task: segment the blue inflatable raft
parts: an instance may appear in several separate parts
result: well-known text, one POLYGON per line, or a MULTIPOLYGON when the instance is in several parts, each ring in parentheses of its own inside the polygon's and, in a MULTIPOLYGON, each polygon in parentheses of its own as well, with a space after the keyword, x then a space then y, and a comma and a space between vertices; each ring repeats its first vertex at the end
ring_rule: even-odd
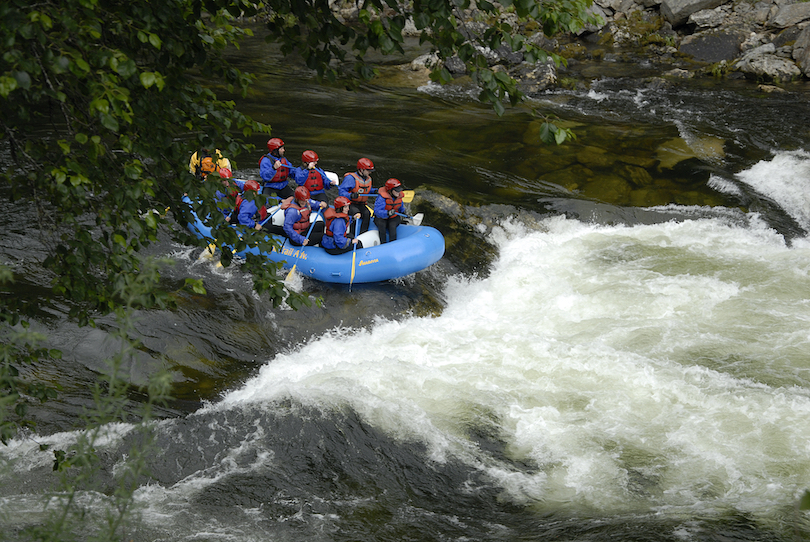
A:
MULTIPOLYGON (((444 256, 445 244, 442 234, 433 227, 402 223, 397 229, 397 241, 380 244, 378 231, 372 222, 370 230, 357 237, 363 242, 363 248, 358 248, 355 255, 352 251, 339 255, 331 255, 319 246, 296 247, 284 242, 281 250, 262 253, 270 260, 282 263, 286 270, 296 265, 296 270, 305 276, 324 282, 350 284, 378 282, 406 276, 429 267, 444 256)), ((189 230, 199 238, 214 241, 210 229, 194 214, 194 221, 188 224, 189 230)), ((235 254, 244 258, 247 253, 260 254, 256 247, 235 254)), ((279 212, 273 218, 274 224, 279 219, 283 221, 283 213, 279 212)), ((280 236, 272 235, 278 239, 281 245, 285 238, 280 236)), ((271 208, 270 213, 274 212, 276 208, 271 208)))

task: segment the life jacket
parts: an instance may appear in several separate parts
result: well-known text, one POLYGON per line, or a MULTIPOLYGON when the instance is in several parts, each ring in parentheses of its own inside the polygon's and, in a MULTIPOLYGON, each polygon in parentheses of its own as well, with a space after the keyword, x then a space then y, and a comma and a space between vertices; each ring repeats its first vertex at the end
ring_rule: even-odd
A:
POLYGON ((203 179, 210 173, 217 171, 219 169, 211 154, 208 152, 201 150, 197 152, 197 162, 195 170, 195 173, 198 178, 203 179))
MULTIPOLYGON (((235 206, 233 211, 231 215, 231 223, 239 223, 238 218, 241 205, 244 200, 244 198, 241 193, 236 196, 235 206)), ((260 222, 266 219, 268 215, 268 212, 265 206, 258 209, 259 221, 260 222)))
POLYGON ((404 192, 400 191, 400 196, 395 199, 391 196, 385 188, 380 188, 378 191, 379 197, 383 197, 385 200, 385 210, 389 212, 394 211, 399 208, 402 203, 403 199, 403 193, 404 192))
POLYGON ((310 192, 319 191, 324 189, 323 176, 315 169, 311 169, 305 182, 303 186, 307 187, 310 192))
MULTIPOLYGON (((286 181, 288 177, 290 171, 289 167, 282 167, 277 170, 272 178, 265 183, 278 183, 286 181)), ((282 157, 277 157, 269 153, 262 156, 259 161, 259 165, 261 168, 261 161, 266 158, 270 160, 274 163, 277 160, 284 164, 288 166, 290 165, 287 159, 282 157)))
POLYGON ((339 213, 333 208, 329 207, 324 211, 325 227, 325 231, 324 233, 330 237, 334 237, 334 233, 331 230, 331 225, 334 220, 339 218, 345 220, 348 227, 349 214, 343 213, 339 213))
MULTIPOLYGON (((355 179, 355 187, 351 193, 366 194, 370 193, 372 182, 370 177, 365 179, 355 172, 351 172, 343 176, 350 175, 355 179)), ((350 195, 350 201, 358 203, 365 203, 368 199, 368 195, 360 195, 355 198, 353 195, 350 195)))
POLYGON ((309 206, 307 205, 303 207, 299 206, 295 201, 294 197, 289 197, 281 203, 280 208, 286 211, 289 207, 298 210, 300 216, 298 221, 293 224, 293 229, 301 235, 305 235, 310 226, 309 217, 311 210, 309 206))

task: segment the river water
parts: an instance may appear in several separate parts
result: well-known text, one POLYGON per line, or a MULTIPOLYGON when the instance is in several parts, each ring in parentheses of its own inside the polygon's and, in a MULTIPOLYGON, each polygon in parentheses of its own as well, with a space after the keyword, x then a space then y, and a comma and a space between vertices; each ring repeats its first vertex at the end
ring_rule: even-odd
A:
MULTIPOLYGON (((125 538, 138 541, 449 541, 494 540, 692 541, 793 540, 810 535, 807 517, 795 505, 810 483, 810 116, 806 83, 769 95, 751 83, 704 81, 663 85, 638 71, 599 77, 585 90, 548 92, 500 118, 472 101, 466 87, 408 86, 392 67, 380 84, 354 92, 315 83, 293 64, 284 65, 258 46, 245 49, 245 64, 262 74, 255 93, 241 102, 247 111, 272 125, 294 159, 307 147, 318 151, 324 168, 343 173, 363 155, 377 164, 375 186, 393 175, 418 192, 412 208, 445 233, 448 253, 440 263, 403 281, 347 289, 297 280, 294 286, 322 297, 325 305, 300 311, 276 310, 250 293, 249 280, 236 268, 222 269, 215 259, 167 240, 153 250, 176 261, 167 282, 191 275, 204 279, 209 295, 183 297, 178 311, 143 314, 139 327, 146 348, 129 372, 136 383, 157 366, 174 371, 178 401, 162 412, 151 478, 136 489, 139 517, 125 538), (576 142, 554 148, 537 143, 538 115, 555 115, 578 134, 576 142)), ((63 449, 78 437, 73 428, 108 344, 103 325, 91 332, 70 326, 55 305, 53 320, 42 323, 66 354, 61 366, 39 369, 65 386, 64 395, 41 411, 40 434, 16 440, 1 450, 0 517, 9 538, 39 520, 43 499, 52 485, 52 455, 40 443, 63 449)), ((36 243, 24 237, 24 227, 8 221, 2 243, 2 257, 25 270, 36 243)), ((134 438, 130 425, 109 426, 102 453, 110 477, 134 438)), ((256 175, 258 154, 237 159, 240 176, 256 175)), ((88 491, 81 494, 91 515, 105 496, 88 491)))

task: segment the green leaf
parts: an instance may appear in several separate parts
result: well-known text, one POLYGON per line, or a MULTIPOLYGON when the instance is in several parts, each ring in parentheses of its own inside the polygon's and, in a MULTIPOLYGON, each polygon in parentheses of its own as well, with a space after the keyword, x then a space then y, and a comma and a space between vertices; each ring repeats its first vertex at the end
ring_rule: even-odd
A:
POLYGON ((207 293, 202 279, 198 279, 186 278, 185 281, 184 288, 191 291, 196 294, 203 295, 207 293))
POLYGON ((11 92, 17 88, 18 84, 15 78, 4 75, 0 77, 0 95, 4 98, 8 97, 11 92))
POLYGON ((149 88, 155 84, 156 80, 155 73, 153 72, 141 72, 140 77, 141 84, 146 88, 149 88))
POLYGON ((548 122, 544 122, 540 128, 540 139, 543 143, 547 144, 551 144, 556 142, 555 134, 557 129, 556 126, 548 122))
POLYGON ((162 43, 158 35, 154 34, 150 34, 149 37, 149 43, 154 47, 159 50, 161 47, 162 43))
POLYGON ((103 126, 109 130, 115 132, 119 132, 119 124, 116 118, 111 115, 107 113, 101 113, 99 117, 103 126))

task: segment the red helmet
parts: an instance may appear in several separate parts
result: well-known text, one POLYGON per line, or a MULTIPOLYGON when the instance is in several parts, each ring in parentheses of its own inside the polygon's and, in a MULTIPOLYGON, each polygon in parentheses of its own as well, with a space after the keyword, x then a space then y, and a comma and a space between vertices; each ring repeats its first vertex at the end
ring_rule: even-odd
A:
POLYGON ((372 161, 370 159, 366 158, 362 158, 358 160, 357 164, 357 168, 358 170, 362 169, 367 170, 374 170, 374 165, 372 161))
POLYGON ((308 150, 303 152, 302 157, 302 161, 306 163, 315 162, 319 161, 318 160, 318 156, 315 152, 311 150, 308 150))
POLYGON ((232 171, 228 168, 222 168, 219 170, 219 174, 221 178, 232 178, 232 171))
POLYGON ((310 191, 304 186, 298 186, 294 192, 294 196, 296 200, 308 200, 310 197, 310 191))
POLYGON ((250 190, 254 191, 259 192, 260 188, 260 186, 258 182, 254 180, 248 180, 244 183, 243 190, 246 190, 244 191, 250 190))
POLYGON ((334 208, 337 210, 341 209, 345 206, 350 204, 351 203, 349 199, 343 196, 339 196, 335 199, 334 204, 334 208))
POLYGON ((284 146, 284 141, 279 138, 272 138, 267 141, 267 146, 268 150, 272 152, 272 151, 284 146))
POLYGON ((398 179, 394 178, 390 178, 385 182, 385 186, 386 190, 390 192, 391 191, 398 188, 401 190, 402 188, 402 184, 398 179))

